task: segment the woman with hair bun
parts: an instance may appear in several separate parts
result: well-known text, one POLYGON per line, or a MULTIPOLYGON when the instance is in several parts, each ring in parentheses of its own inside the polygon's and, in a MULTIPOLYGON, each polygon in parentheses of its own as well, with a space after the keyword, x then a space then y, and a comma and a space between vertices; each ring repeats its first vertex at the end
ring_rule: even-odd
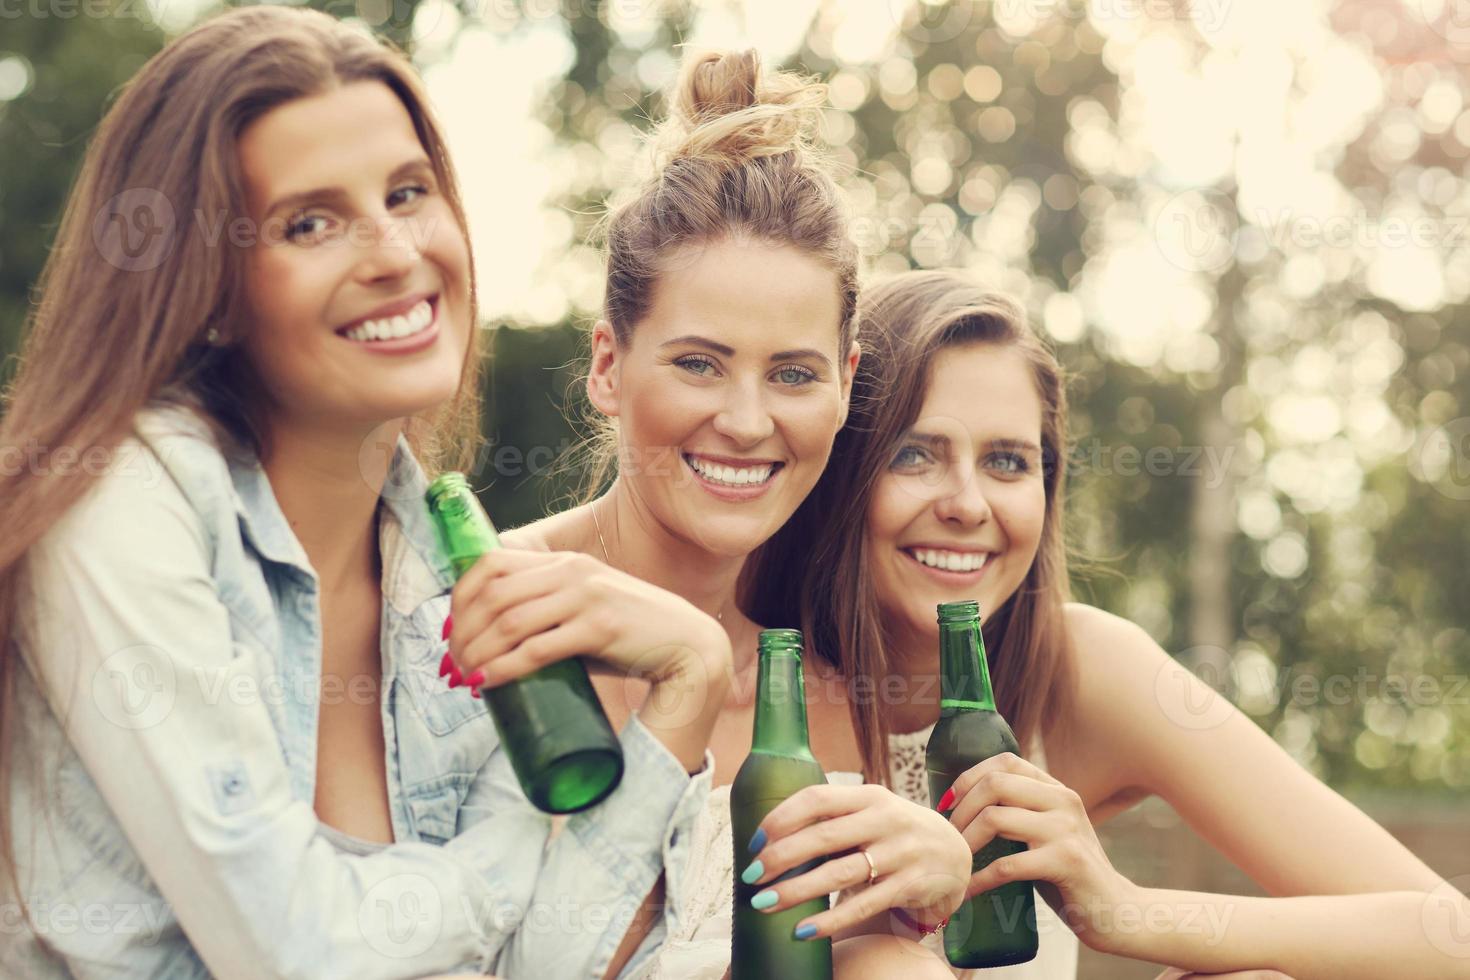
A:
MULTIPOLYGON (((586 503, 506 535, 515 544, 577 552, 681 595, 724 625, 734 652, 732 689, 712 738, 716 783, 693 830, 686 896, 672 915, 672 931, 648 975, 686 980, 721 977, 730 963, 732 875, 760 873, 733 866, 731 837, 729 785, 751 747, 759 624, 741 611, 735 591, 748 557, 783 525, 817 482, 844 421, 859 350, 854 338, 858 259, 841 193, 813 144, 825 88, 795 74, 763 71, 753 51, 691 58, 684 67, 671 100, 671 115, 652 136, 653 173, 614 203, 606 220, 607 274, 605 316, 592 328, 587 397, 605 422, 595 446, 586 503)), ((894 930, 893 908, 938 921, 958 906, 969 871, 969 849, 943 817, 878 785, 864 785, 842 678, 809 655, 804 664, 811 746, 832 784, 808 790, 827 805, 831 861, 781 886, 776 912, 808 897, 849 890, 830 912, 798 925, 796 939, 833 937, 838 976, 950 976, 943 962, 894 930)), ((599 687, 615 724, 654 696, 641 682, 603 678, 599 687)), ((502 658, 505 644, 463 647, 462 671, 502 658)), ((500 615, 494 604, 483 609, 481 623, 500 615)))

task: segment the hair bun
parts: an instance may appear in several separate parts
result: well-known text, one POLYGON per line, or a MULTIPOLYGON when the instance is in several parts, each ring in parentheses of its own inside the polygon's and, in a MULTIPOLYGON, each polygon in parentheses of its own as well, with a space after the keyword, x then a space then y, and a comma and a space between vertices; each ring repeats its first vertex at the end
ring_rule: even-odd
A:
POLYGON ((703 159, 735 165, 743 160, 802 150, 810 143, 826 99, 826 85, 791 72, 763 73, 757 51, 702 54, 687 61, 676 85, 670 118, 659 131, 659 151, 664 164, 681 159, 703 159))

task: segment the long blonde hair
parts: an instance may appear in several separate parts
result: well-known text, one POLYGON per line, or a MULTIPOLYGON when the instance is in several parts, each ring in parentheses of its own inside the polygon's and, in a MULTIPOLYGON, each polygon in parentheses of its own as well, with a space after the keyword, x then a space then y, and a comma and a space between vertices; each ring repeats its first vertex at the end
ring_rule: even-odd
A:
POLYGON ((1041 436, 1046 500, 1043 530, 1035 559, 1018 589, 998 610, 987 610, 983 630, 997 705, 1025 747, 1051 712, 1064 712, 1071 694, 1063 610, 1069 591, 1063 526, 1066 399, 1060 364, 1027 323, 1023 310, 1010 298, 989 292, 954 271, 907 272, 864 290, 859 313, 862 357, 856 373, 848 422, 837 438, 827 470, 793 517, 747 565, 743 576, 745 609, 755 620, 771 627, 801 627, 809 649, 836 667, 854 690, 849 708, 869 781, 888 782, 887 720, 876 697, 858 695, 857 682, 885 677, 892 669, 866 550, 866 518, 878 480, 886 471, 906 431, 918 420, 935 358, 950 346, 975 343, 1009 347, 1020 351, 1030 366, 1043 409, 1041 436))
MULTIPOLYGON (((421 83, 403 55, 319 12, 259 5, 235 10, 205 22, 159 52, 130 80, 100 124, 68 200, 51 255, 39 280, 39 300, 29 317, 16 380, 4 394, 0 430, 0 458, 16 458, 30 446, 69 453, 88 464, 0 468, 0 719, 0 856, 5 884, 16 885, 9 803, 18 603, 26 554, 107 469, 112 454, 127 436, 136 413, 150 403, 179 403, 197 410, 228 455, 268 457, 270 438, 260 411, 259 384, 234 341, 247 332, 244 251, 206 238, 206 227, 249 216, 235 143, 246 126, 278 105, 353 82, 377 81, 389 86, 405 107, 463 234, 466 226, 456 178, 421 83), (135 224, 133 231, 162 230, 137 254, 118 251, 99 230, 116 217, 135 224)), ((468 468, 480 430, 480 359, 474 331, 457 395, 427 418, 410 420, 405 435, 427 469, 468 468)), ((470 322, 476 318, 473 274, 470 283, 470 322)))
MULTIPOLYGON (((660 278, 671 273, 670 260, 684 248, 734 238, 793 245, 824 262, 836 272, 840 294, 839 355, 846 353, 853 336, 858 285, 858 254, 842 194, 814 140, 827 87, 795 73, 763 71, 755 51, 697 55, 685 63, 672 95, 670 116, 650 136, 654 167, 652 175, 614 200, 600 230, 608 254, 604 310, 618 344, 625 347, 648 310, 660 278)), ((580 498, 591 499, 607 484, 616 469, 617 425, 593 412, 583 420, 591 430, 590 464, 581 481, 580 498)))

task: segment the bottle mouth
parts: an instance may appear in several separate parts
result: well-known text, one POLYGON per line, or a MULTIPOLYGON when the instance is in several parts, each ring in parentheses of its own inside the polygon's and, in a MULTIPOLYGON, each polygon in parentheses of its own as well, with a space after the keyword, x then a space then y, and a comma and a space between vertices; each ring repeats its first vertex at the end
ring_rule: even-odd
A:
POLYGON ((783 628, 762 630, 758 638, 758 649, 761 654, 785 653, 801 657, 803 650, 803 636, 800 630, 783 628))
POLYGON ((442 474, 434 479, 425 491, 425 498, 431 512, 441 513, 458 518, 464 518, 470 511, 469 499, 473 499, 473 493, 464 474, 459 472, 451 471, 442 474))
POLYGON ((978 620, 981 616, 978 600, 964 600, 960 601, 939 603, 937 607, 937 619, 940 625, 962 623, 978 620))

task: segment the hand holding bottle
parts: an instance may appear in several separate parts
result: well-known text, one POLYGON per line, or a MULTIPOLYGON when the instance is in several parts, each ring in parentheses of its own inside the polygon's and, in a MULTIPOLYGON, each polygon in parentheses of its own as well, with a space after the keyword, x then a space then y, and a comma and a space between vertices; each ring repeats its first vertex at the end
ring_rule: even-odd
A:
POLYGON ((790 869, 819 858, 828 859, 813 870, 771 887, 776 901, 767 908, 778 911, 831 892, 860 887, 827 912, 809 918, 799 928, 814 937, 831 936, 891 908, 910 909, 921 923, 938 924, 963 902, 971 868, 971 853, 962 836, 937 812, 904 799, 881 785, 857 786, 818 785, 801 790, 774 808, 761 824, 755 843, 759 846, 746 873, 754 884, 773 882, 790 869))
POLYGON ((450 656, 469 684, 493 687, 524 676, 550 664, 578 655, 621 676, 636 676, 653 685, 639 713, 646 726, 690 768, 697 768, 729 684, 730 643, 719 623, 682 598, 579 553, 502 550, 485 553, 460 578, 451 595, 450 656))
MULTIPOLYGON (((958 777, 939 805, 973 852, 979 852, 997 837, 1023 842, 1028 849, 996 858, 970 878, 968 894, 973 896, 1019 880, 1052 885, 1038 888, 1054 908, 1108 910, 1109 922, 1120 906, 1137 901, 1135 886, 1113 867, 1101 845, 1080 796, 1040 768, 1011 753, 1002 753, 979 763, 958 777)), ((1088 915, 1066 916, 1067 923, 1090 947, 1106 950, 1109 930, 1096 929, 1088 915)))

